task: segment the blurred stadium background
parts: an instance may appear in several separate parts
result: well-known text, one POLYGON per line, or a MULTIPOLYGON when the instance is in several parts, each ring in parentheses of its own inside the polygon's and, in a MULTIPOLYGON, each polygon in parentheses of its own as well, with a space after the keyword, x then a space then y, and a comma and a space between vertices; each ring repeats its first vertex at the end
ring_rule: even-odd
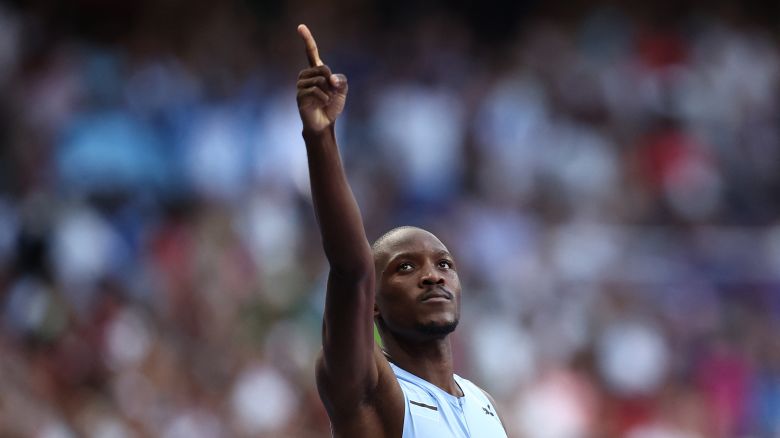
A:
POLYGON ((351 79, 347 111, 338 126, 345 160, 372 239, 394 225, 415 224, 437 232, 458 258, 464 287, 463 318, 455 338, 457 371, 487 388, 499 401, 512 436, 527 438, 780 438, 780 150, 780 4, 776 2, 682 1, 639 2, 446 1, 183 1, 26 0, 0 4, 0 437, 328 437, 328 423, 313 383, 313 357, 317 353, 326 267, 308 196, 305 156, 293 88, 306 57, 294 27, 303 21, 312 27, 325 61, 351 79))

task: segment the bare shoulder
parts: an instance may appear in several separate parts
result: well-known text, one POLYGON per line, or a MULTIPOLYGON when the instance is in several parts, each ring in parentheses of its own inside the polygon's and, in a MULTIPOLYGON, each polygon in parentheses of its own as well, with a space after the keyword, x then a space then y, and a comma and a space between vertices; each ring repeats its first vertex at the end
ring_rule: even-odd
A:
POLYGON ((366 388, 363 394, 353 394, 349 397, 342 397, 338 382, 330 380, 326 371, 322 353, 318 356, 316 364, 316 378, 319 394, 329 416, 335 437, 396 437, 402 435, 404 414, 403 394, 396 377, 389 363, 380 349, 375 345, 373 356, 377 369, 378 378, 376 385, 366 388))

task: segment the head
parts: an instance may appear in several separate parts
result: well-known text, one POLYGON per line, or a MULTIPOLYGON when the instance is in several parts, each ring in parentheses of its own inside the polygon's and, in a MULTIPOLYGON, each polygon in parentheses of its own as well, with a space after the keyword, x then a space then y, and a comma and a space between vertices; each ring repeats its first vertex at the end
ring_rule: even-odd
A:
POLYGON ((455 263, 452 256, 442 242, 431 233, 419 228, 406 226, 394 229, 382 236, 372 245, 376 270, 376 301, 374 315, 381 334, 385 336, 390 332, 395 336, 418 340, 443 338, 455 329, 459 321, 461 288, 455 263))

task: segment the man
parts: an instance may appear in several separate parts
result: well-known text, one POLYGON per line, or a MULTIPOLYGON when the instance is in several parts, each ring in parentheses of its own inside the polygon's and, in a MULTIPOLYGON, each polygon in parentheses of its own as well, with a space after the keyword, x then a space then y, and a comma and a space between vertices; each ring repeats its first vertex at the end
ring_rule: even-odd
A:
POLYGON ((415 227, 403 227, 392 230, 377 240, 373 247, 367 241, 360 213, 344 173, 334 133, 334 123, 344 108, 348 88, 346 76, 333 73, 320 59, 315 41, 306 25, 300 25, 297 30, 305 43, 309 66, 298 75, 297 99, 307 151, 314 208, 319 224, 325 253, 330 265, 322 333, 323 348, 316 365, 316 378, 320 396, 330 417, 333 437, 383 438, 507 437, 490 397, 475 385, 453 373, 451 345, 448 336, 456 327, 459 319, 461 289, 455 263, 446 248, 433 234, 415 227), (373 323, 378 327, 385 350, 374 344, 373 323))

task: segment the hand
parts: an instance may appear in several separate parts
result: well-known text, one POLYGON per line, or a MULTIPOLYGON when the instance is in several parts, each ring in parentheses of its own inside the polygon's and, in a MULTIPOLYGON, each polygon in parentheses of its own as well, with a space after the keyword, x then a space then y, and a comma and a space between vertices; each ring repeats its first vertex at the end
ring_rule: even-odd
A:
POLYGON ((297 84, 297 100, 299 111, 305 131, 320 133, 332 126, 344 107, 348 88, 346 76, 339 74, 332 74, 329 68, 320 59, 315 41, 307 26, 300 24, 297 29, 305 44, 309 67, 299 73, 297 84))

